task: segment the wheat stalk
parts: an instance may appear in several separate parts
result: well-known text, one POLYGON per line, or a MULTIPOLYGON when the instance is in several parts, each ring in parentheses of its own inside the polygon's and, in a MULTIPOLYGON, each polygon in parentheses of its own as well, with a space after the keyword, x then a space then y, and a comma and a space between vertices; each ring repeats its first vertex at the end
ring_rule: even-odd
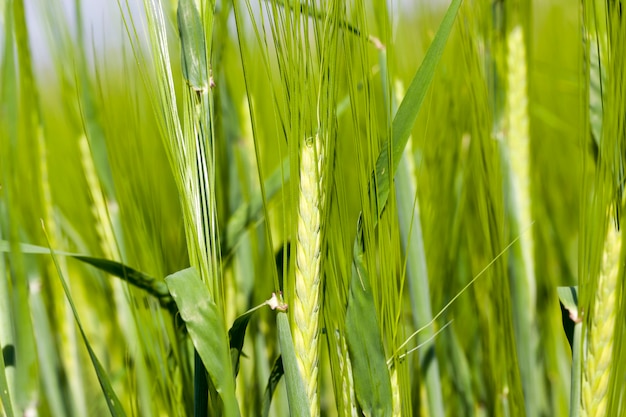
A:
POLYGON ((606 236, 602 259, 602 263, 586 339, 586 348, 584 362, 582 393, 582 416, 605 416, 607 409, 607 395, 610 376, 611 359, 613 351, 613 336, 616 314, 616 300, 615 295, 617 291, 620 253, 622 244, 621 235, 615 224, 611 222, 606 236))
POLYGON ((325 180, 322 169, 324 165, 324 153, 322 139, 316 134, 314 137, 305 140, 301 148, 300 175, 300 192, 299 196, 295 272, 295 297, 292 304, 294 322, 293 335, 297 358, 309 401, 311 417, 320 415, 318 396, 318 350, 321 268, 323 233, 322 215, 325 198, 323 185, 325 180))

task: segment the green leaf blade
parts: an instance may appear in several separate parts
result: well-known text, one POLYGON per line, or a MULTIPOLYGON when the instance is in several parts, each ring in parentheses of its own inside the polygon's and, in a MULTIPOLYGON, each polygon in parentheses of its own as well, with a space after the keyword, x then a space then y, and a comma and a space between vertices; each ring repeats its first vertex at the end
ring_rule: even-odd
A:
POLYGON ((386 143, 377 160, 374 174, 376 197, 376 205, 379 216, 383 211, 389 196, 391 179, 397 168, 424 99, 435 73, 436 67, 442 56, 448 38, 450 34, 459 8, 463 0, 453 0, 450 5, 429 48, 404 97, 393 120, 391 144, 386 143), (389 158, 389 147, 392 151, 391 162, 389 158))
POLYGON ((169 290, 179 310, 181 317, 186 325, 194 345, 204 364, 216 390, 222 399, 224 406, 224 414, 228 417, 238 417, 240 413, 235 394, 234 374, 232 370, 228 336, 224 324, 222 316, 195 268, 191 267, 177 272, 168 276, 165 280, 169 290))
POLYGON ((367 416, 392 416, 392 400, 391 385, 383 347, 379 324, 376 314, 376 308, 366 268, 364 262, 364 250, 362 244, 362 230, 359 226, 354 247, 354 252, 352 272, 346 317, 346 336, 353 372, 356 397, 361 407, 367 416))

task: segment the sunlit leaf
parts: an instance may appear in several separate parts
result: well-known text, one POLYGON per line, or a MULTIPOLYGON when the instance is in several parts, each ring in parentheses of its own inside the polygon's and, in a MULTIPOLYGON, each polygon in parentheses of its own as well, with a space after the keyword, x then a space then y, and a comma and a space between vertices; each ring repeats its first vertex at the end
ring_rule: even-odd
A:
POLYGON ((204 364, 214 386, 222 399, 226 416, 239 416, 239 409, 235 394, 235 386, 229 351, 229 342, 222 315, 213 300, 195 268, 191 267, 168 276, 165 280, 182 318, 186 325, 194 345, 204 364))

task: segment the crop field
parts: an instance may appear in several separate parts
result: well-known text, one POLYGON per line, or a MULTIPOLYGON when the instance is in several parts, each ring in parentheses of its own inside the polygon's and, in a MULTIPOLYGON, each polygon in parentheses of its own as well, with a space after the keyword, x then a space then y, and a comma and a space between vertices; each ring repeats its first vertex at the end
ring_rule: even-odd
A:
POLYGON ((505 0, 73 0, 0 0, 0 416, 380 417, 421 416, 581 417, 626 415, 626 245, 622 245, 626 172, 626 29, 622 0, 540 1, 505 0))

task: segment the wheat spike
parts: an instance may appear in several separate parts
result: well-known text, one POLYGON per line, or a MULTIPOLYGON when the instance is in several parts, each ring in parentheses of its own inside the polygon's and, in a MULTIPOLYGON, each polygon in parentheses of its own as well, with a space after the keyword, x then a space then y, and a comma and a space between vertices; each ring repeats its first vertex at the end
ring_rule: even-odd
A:
POLYGON ((615 224, 611 222, 606 236, 602 259, 602 264, 587 335, 584 363, 582 390, 582 416, 593 417, 606 415, 607 407, 607 394, 610 375, 611 358, 613 351, 613 333, 615 324, 616 304, 615 295, 617 291, 620 252, 622 244, 621 235, 615 224))
POLYGON ((341 403, 343 407, 342 413, 339 414, 345 416, 357 417, 360 415, 357 408, 355 395, 351 361, 348 352, 348 348, 345 337, 337 329, 335 333, 337 356, 339 368, 339 373, 342 378, 342 382, 341 391, 342 399, 341 403))
POLYGON ((311 417, 319 416, 318 385, 318 351, 321 263, 323 236, 322 219, 325 197, 323 193, 325 179, 323 175, 324 156, 322 139, 317 135, 315 137, 305 140, 301 149, 300 174, 300 191, 298 209, 297 237, 295 271, 295 298, 292 305, 294 321, 293 335, 297 358, 309 400, 311 417))
MULTIPOLYGON (((529 127, 526 54, 524 36, 524 32, 521 26, 515 26, 507 37, 507 69, 507 109, 508 127, 507 142, 511 166, 513 190, 518 219, 521 228, 526 228, 532 224, 529 165, 530 161, 529 127)), ((533 255, 534 247, 533 235, 529 232, 520 235, 523 260, 527 270, 527 279, 530 298, 530 305, 534 305, 535 295, 534 259, 533 255)))

